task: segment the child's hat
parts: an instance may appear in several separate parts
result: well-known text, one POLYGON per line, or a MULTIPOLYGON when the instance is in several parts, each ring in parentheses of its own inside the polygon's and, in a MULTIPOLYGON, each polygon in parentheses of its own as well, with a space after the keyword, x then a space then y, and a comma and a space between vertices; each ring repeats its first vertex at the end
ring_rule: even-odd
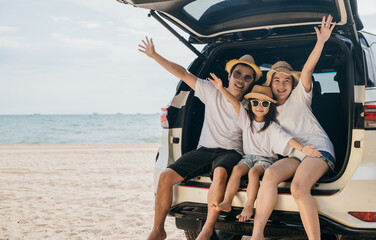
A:
POLYGON ((278 72, 279 73, 283 73, 287 75, 291 75, 293 77, 294 81, 294 88, 298 84, 301 73, 302 72, 294 71, 291 66, 291 65, 284 61, 279 61, 275 63, 268 72, 266 77, 267 79, 265 83, 262 85, 266 86, 270 86, 271 85, 271 81, 274 73, 278 72))
POLYGON ((273 94, 271 88, 272 87, 263 86, 259 85, 255 85, 250 93, 247 94, 243 97, 247 99, 254 98, 265 100, 267 100, 274 103, 277 103, 277 101, 273 99, 273 94))
POLYGON ((226 63, 225 69, 229 74, 234 65, 241 63, 249 66, 254 70, 255 74, 255 81, 258 81, 262 75, 262 71, 261 70, 255 63, 254 59, 251 55, 248 54, 244 55, 241 58, 237 59, 233 59, 226 63))

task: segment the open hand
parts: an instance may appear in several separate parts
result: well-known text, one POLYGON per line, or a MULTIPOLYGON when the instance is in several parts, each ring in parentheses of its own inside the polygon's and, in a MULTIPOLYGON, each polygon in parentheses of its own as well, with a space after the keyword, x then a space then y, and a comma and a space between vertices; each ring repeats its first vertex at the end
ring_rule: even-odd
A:
POLYGON ((156 53, 153 42, 152 38, 149 39, 146 35, 145 40, 142 40, 142 43, 144 44, 139 44, 139 51, 145 53, 147 56, 152 57, 156 53))
POLYGON ((208 78, 208 80, 212 82, 215 87, 220 90, 221 89, 223 88, 223 84, 221 79, 217 77, 214 73, 210 73, 210 76, 214 79, 208 78))
POLYGON ((314 149, 316 147, 309 145, 304 145, 302 149, 302 153, 308 156, 313 157, 320 157, 323 155, 320 152, 314 149))
POLYGON ((317 36, 317 41, 320 42, 326 42, 329 38, 336 24, 335 22, 332 22, 333 18, 330 14, 327 18, 327 20, 325 16, 322 19, 322 23, 320 29, 320 30, 316 27, 313 28, 315 29, 317 36))

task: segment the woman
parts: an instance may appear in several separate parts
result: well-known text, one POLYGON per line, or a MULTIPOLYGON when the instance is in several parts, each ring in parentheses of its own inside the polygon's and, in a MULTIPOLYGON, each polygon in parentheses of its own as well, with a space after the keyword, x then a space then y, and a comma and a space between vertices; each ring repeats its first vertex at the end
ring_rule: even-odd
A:
POLYGON ((327 135, 314 116, 310 107, 312 100, 312 75, 315 67, 319 59, 325 43, 329 38, 335 25, 332 21, 333 17, 329 15, 327 19, 323 17, 320 31, 316 26, 317 41, 315 46, 304 66, 301 73, 293 71, 290 65, 285 62, 276 62, 268 73, 265 85, 270 85, 277 102, 277 119, 284 130, 294 136, 303 145, 311 145, 316 146, 316 149, 322 153, 322 157, 318 158, 308 157, 303 155, 297 151, 292 151, 288 158, 282 159, 278 161, 266 170, 263 179, 258 195, 252 240, 260 239, 264 239, 263 232, 268 219, 277 201, 278 192, 277 190, 278 184, 289 178, 293 177, 291 185, 291 192, 299 209, 300 215, 309 240, 320 239, 320 229, 318 213, 316 203, 310 192, 313 185, 330 169, 334 171, 335 162, 334 155, 334 148, 327 135))

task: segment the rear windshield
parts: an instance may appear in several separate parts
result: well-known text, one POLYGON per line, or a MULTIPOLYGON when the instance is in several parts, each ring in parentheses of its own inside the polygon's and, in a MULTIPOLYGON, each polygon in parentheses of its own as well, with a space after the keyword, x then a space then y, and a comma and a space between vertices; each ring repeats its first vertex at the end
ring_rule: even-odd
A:
POLYGON ((194 19, 203 25, 210 25, 228 21, 232 19, 237 19, 243 17, 252 16, 261 14, 285 12, 306 12, 331 13, 335 7, 335 0, 258 0, 196 0, 186 5, 183 9, 185 14, 194 19))

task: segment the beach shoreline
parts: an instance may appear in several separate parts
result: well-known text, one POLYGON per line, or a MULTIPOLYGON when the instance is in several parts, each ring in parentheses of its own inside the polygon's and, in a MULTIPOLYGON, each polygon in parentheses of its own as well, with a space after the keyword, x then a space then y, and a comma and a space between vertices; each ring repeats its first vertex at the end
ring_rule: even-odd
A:
MULTIPOLYGON (((0 239, 138 239, 146 239, 152 227, 154 214, 153 171, 155 159, 158 150, 159 144, 155 143, 139 144, 60 144, 0 145, 0 207, 2 214, 0 221, 0 239)), ((176 229, 173 217, 168 217, 166 222, 167 240, 184 239, 184 231, 176 229)))

